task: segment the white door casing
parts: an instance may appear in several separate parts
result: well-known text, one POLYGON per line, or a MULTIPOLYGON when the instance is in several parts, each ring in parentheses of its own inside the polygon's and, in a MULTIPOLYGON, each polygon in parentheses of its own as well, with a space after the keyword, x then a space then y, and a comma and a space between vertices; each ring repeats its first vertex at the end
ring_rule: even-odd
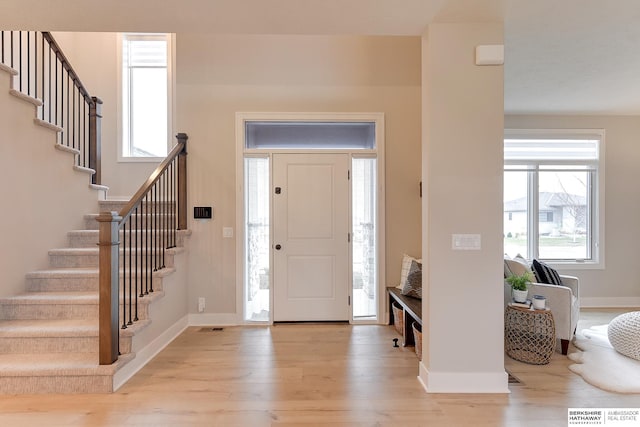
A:
POLYGON ((349 183, 348 178, 349 154, 313 154, 273 154, 273 261, 274 321, 336 321, 349 320, 349 219, 349 183))

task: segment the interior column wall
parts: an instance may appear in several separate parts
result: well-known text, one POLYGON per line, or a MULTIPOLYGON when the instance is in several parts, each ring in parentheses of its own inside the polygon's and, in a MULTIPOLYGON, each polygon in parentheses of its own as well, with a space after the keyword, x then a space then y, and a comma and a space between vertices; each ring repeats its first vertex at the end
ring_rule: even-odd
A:
POLYGON ((507 392, 507 376, 504 370, 503 353, 502 206, 503 154, 503 66, 475 66, 475 46, 485 44, 503 44, 502 24, 434 24, 429 26, 423 41, 422 85, 423 89, 423 178, 425 193, 423 200, 423 258, 425 262, 423 311, 428 328, 420 371, 420 378, 428 392, 507 392), (453 234, 479 234, 482 247, 478 250, 452 250, 453 234))

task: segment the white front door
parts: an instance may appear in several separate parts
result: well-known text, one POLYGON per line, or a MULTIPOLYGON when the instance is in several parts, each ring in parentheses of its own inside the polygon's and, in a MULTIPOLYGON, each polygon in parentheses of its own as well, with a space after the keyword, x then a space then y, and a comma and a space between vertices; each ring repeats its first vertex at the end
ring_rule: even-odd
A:
POLYGON ((341 321, 349 319, 349 244, 348 240, 349 226, 349 189, 348 174, 349 156, 345 154, 273 154, 273 213, 274 321, 341 321))

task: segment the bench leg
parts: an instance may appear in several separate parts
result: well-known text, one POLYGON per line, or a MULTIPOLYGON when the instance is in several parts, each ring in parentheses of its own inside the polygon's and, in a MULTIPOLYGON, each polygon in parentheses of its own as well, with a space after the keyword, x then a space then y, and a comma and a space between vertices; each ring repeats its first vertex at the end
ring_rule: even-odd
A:
POLYGON ((561 351, 563 355, 567 355, 568 352, 569 340, 563 339, 561 339, 561 351))
POLYGON ((403 338, 405 347, 415 345, 413 333, 411 324, 413 323, 413 319, 405 309, 404 312, 403 336, 403 338))

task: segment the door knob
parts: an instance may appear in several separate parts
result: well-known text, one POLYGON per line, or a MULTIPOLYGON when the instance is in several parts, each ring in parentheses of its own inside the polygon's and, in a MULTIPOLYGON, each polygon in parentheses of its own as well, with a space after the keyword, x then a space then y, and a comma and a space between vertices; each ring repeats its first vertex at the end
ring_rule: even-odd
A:
POLYGON ((276 250, 279 250, 283 247, 279 244, 276 244, 275 247, 276 250))

